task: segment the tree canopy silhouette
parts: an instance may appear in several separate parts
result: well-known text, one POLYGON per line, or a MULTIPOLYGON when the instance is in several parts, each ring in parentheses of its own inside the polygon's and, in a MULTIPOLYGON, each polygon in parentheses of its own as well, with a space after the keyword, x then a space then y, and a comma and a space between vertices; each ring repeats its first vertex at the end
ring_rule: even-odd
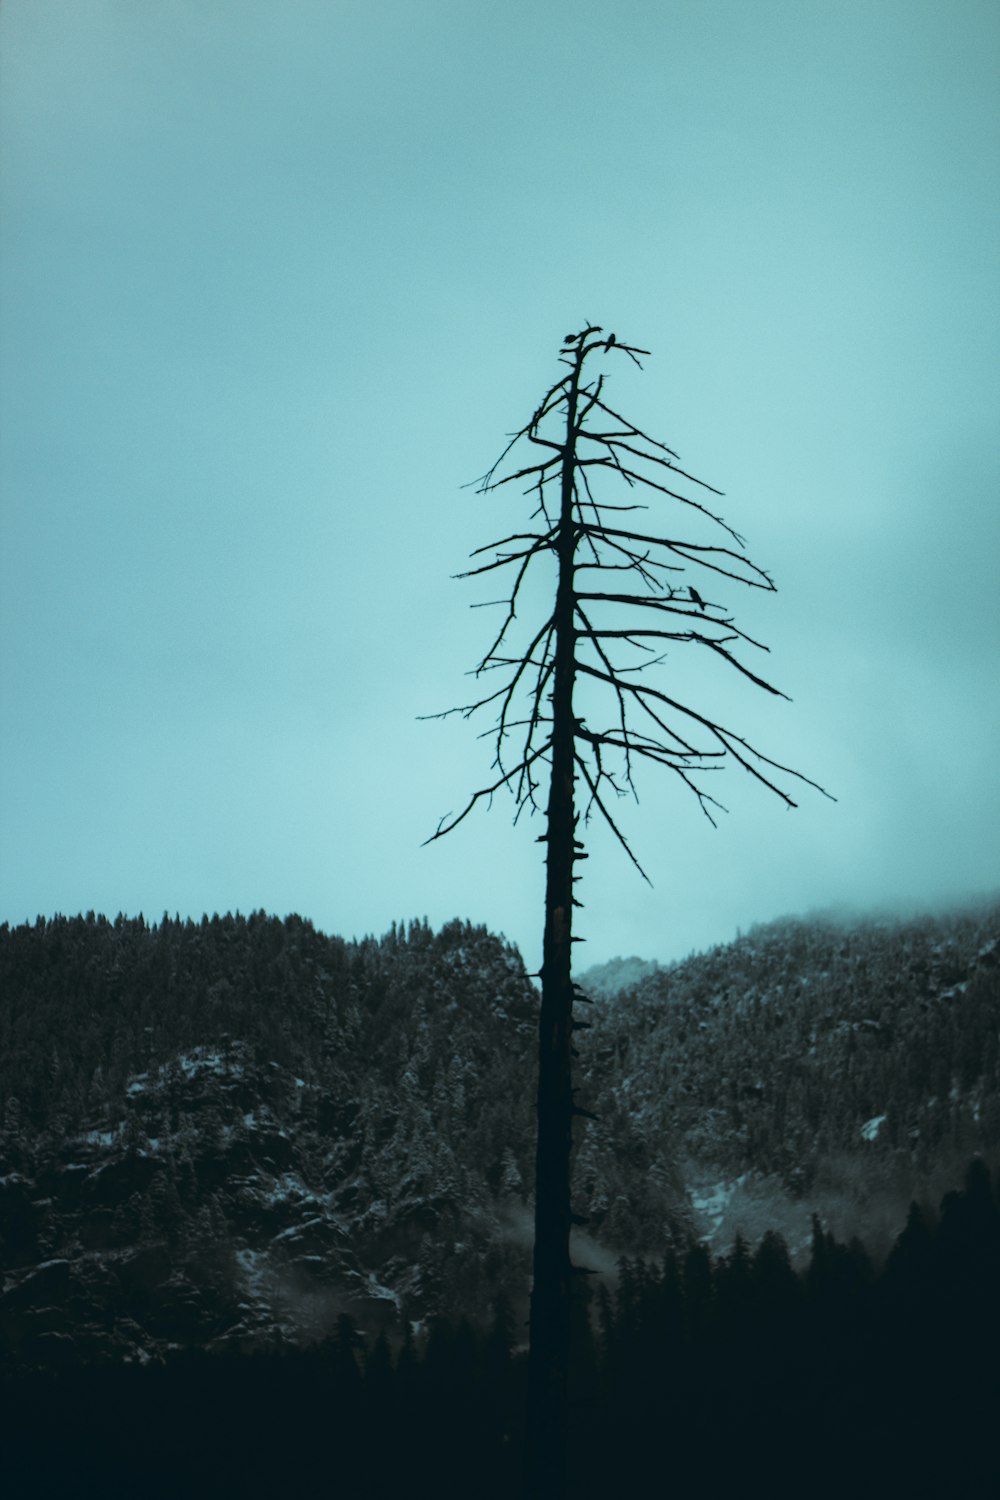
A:
POLYGON ((766 755, 733 729, 660 686, 648 674, 675 644, 709 652, 769 694, 785 696, 738 655, 745 648, 768 649, 736 625, 727 605, 712 594, 734 585, 774 592, 771 576, 747 556, 744 539, 713 509, 720 492, 683 469, 675 451, 628 420, 608 400, 604 361, 624 358, 639 367, 646 352, 591 324, 565 338, 559 357, 565 370, 477 485, 479 494, 520 483, 533 503, 528 525, 474 552, 475 565, 460 577, 502 574, 510 580, 499 628, 474 675, 499 674, 502 685, 436 717, 493 710, 493 777, 456 812, 442 818, 430 842, 455 829, 477 805, 506 789, 514 796, 515 816, 540 810, 545 795, 547 868, 539 1030, 538 1121, 527 1445, 529 1494, 564 1494, 567 1386, 571 1317, 571 1227, 570 1168, 573 1116, 585 1113, 574 1102, 571 1035, 587 1023, 575 1019, 571 964, 575 863, 587 857, 577 833, 594 815, 602 818, 641 875, 648 879, 613 808, 613 799, 636 794, 635 771, 646 760, 677 776, 712 823, 723 806, 708 789, 709 778, 731 760, 789 807, 796 805, 789 789, 799 782, 824 790, 806 776, 766 755), (516 625, 532 568, 555 560, 552 600, 515 648, 516 625), (648 509, 647 500, 665 505, 702 529, 693 537, 676 530, 643 529, 634 513, 648 509), (685 580, 695 568, 708 598, 685 580))

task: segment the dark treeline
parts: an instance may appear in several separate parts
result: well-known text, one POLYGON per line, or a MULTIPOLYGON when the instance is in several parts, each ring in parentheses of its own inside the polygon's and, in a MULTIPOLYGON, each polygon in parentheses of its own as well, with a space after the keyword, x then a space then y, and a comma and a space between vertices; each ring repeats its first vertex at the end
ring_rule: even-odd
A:
POLYGON ((425 1015, 461 999, 482 1032, 483 1019, 498 1016, 516 1039, 518 1022, 531 1018, 533 993, 517 951, 481 927, 455 920, 435 934, 424 919, 394 925, 383 937, 351 941, 324 934, 298 915, 278 919, 262 912, 186 919, 107 918, 99 914, 45 919, 15 927, 0 924, 0 1101, 16 1098, 19 1117, 30 1130, 60 1132, 107 1108, 125 1108, 129 1078, 194 1046, 219 1046, 238 1037, 260 1061, 295 1068, 327 1085, 343 1082, 337 1065, 370 1057, 373 1068, 394 1069, 406 1061, 400 1046, 415 1039, 425 1015))
MULTIPOLYGON (((701 1244, 654 1260, 622 1259, 616 1287, 580 1281, 572 1394, 572 1493, 581 1497, 758 1494, 777 1497, 946 1496, 951 1500, 994 1500, 1000 1489, 996 1416, 1000 1403, 1000 1206, 986 1165, 976 1159, 961 1191, 949 1193, 934 1216, 916 1206, 884 1265, 876 1268, 860 1242, 839 1243, 816 1222, 810 1263, 796 1274, 781 1236, 769 1233, 754 1252, 738 1241, 728 1256, 714 1260, 701 1244)), ((329 1340, 301 1352, 215 1356, 189 1352, 163 1364, 109 1366, 55 1376, 7 1376, 2 1393, 0 1481, 17 1496, 269 1496, 306 1485, 314 1492, 377 1498, 406 1494, 515 1496, 518 1488, 524 1372, 522 1333, 502 1296, 488 1330, 438 1319, 392 1348, 383 1333, 372 1342, 343 1314, 329 1340)))

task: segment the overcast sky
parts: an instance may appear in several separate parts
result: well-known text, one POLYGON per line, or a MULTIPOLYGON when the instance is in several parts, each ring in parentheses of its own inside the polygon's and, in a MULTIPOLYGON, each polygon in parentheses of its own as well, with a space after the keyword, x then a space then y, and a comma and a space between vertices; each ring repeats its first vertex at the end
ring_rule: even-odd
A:
POLYGON ((7 0, 0 11, 0 469, 3 541, 0 559, 0 921, 63 913, 296 912, 343 936, 385 931, 393 919, 467 917, 503 932, 538 966, 542 917, 541 819, 512 828, 509 800, 469 818, 449 838, 421 848, 438 819, 489 777, 490 747, 461 719, 417 720, 470 697, 469 671, 488 644, 490 588, 451 580, 472 550, 527 520, 528 503, 461 487, 482 474, 555 377, 561 336, 589 319, 654 352, 642 374, 618 362, 613 399, 726 494, 723 510, 779 584, 777 595, 729 599, 741 623, 771 645, 768 670, 791 704, 711 673, 703 691, 729 723, 824 784, 837 803, 807 791, 791 813, 733 770, 718 793, 732 810, 715 833, 674 778, 649 771, 620 817, 654 886, 596 829, 584 869, 581 966, 622 952, 665 960, 731 937, 757 920, 839 904, 935 903, 1000 887, 1000 587, 1000 273, 1000 8, 991 0, 282 0, 7 0))

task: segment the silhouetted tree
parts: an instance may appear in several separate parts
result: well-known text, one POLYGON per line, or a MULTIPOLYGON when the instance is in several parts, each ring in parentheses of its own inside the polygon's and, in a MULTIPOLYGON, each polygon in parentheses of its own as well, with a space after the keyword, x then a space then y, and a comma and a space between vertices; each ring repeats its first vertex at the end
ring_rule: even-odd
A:
POLYGON ((366 1360, 364 1374, 364 1386, 365 1400, 370 1412, 384 1415, 390 1409, 392 1392, 393 1376, 391 1355, 387 1338, 383 1329, 378 1335, 366 1360))
POLYGON ((731 1253, 716 1270, 716 1290, 722 1322, 732 1336, 739 1337, 744 1332, 748 1317, 751 1295, 751 1257, 748 1245, 741 1233, 737 1233, 731 1253))
POLYGON ((735 624, 724 603, 670 581, 696 565, 710 584, 775 590, 770 576, 745 555, 743 538, 690 489, 707 496, 720 493, 680 468, 677 454, 609 406, 604 373, 590 373, 603 356, 622 356, 639 366, 645 352, 590 324, 566 338, 559 358, 567 369, 479 483, 480 494, 521 482, 534 501, 533 529, 518 529, 472 555, 494 554, 462 576, 514 570, 501 625, 475 674, 503 673, 502 686, 455 710, 467 718, 487 706, 496 709, 494 775, 456 814, 441 819, 433 839, 457 827, 476 804, 507 788, 514 796, 517 814, 541 810, 544 768, 548 766, 546 853, 547 872, 539 1029, 538 1114, 527 1446, 530 1493, 556 1500, 564 1492, 568 1362, 571 1335, 570 1166, 573 1116, 585 1113, 574 1102, 571 1035, 585 1023, 574 1019, 571 956, 576 861, 587 857, 579 838, 579 818, 600 814, 636 868, 646 877, 610 806, 610 797, 635 793, 634 771, 644 759, 673 772, 694 795, 711 822, 722 805, 706 790, 706 776, 731 759, 789 806, 795 805, 782 781, 801 775, 762 754, 740 735, 640 676, 672 644, 699 647, 771 694, 783 695, 735 654, 740 645, 761 646, 735 624), (520 649, 510 644, 528 570, 541 558, 556 562, 555 598, 546 617, 533 622, 520 649), (675 504, 707 531, 702 539, 639 530, 630 513, 647 507, 628 498, 639 490, 675 504), (510 457, 522 443, 536 451, 529 463, 510 457), (573 697, 577 688, 587 693, 586 719, 573 697), (582 809, 575 803, 578 778, 586 791, 582 809), (597 587, 581 575, 597 573, 597 587))

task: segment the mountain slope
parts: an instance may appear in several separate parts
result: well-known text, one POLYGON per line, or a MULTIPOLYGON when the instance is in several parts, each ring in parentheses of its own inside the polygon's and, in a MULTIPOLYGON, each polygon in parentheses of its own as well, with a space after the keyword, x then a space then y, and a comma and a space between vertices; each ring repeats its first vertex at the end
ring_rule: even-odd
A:
MULTIPOLYGON (((482 928, 455 921, 436 934, 420 921, 357 944, 325 936, 295 916, 279 921, 261 913, 192 922, 62 917, 0 932, 0 1341, 21 1361, 145 1354, 174 1345, 241 1348, 322 1337, 346 1309, 371 1327, 446 1310, 485 1320, 498 1287, 523 1300, 528 1279, 533 1150, 536 995, 517 952, 482 928)), ((648 974, 624 994, 594 993, 593 1031, 581 1033, 581 1100, 600 1117, 581 1131, 576 1157, 577 1207, 590 1215, 576 1258, 604 1270, 624 1251, 654 1253, 699 1234, 726 1248, 737 1228, 753 1239, 781 1227, 794 1247, 808 1239, 813 1208, 842 1235, 858 1232, 886 1243, 901 1229, 910 1196, 937 1196, 960 1180, 973 1152, 994 1160, 1000 1145, 1000 908, 927 920, 845 926, 817 919, 771 924, 730 945, 648 974)))
POLYGON ((422 923, 356 945, 325 937, 297 918, 280 922, 260 915, 190 923, 62 919, 2 933, 0 944, 0 1048, 4 1127, 0 1135, 0 1263, 8 1276, 0 1323, 18 1348, 59 1329, 58 1303, 72 1302, 84 1345, 119 1347, 144 1347, 150 1338, 210 1343, 319 1336, 346 1306, 374 1321, 394 1316, 403 1299, 421 1316, 451 1300, 484 1316, 497 1283, 525 1275, 524 1245, 504 1234, 505 1215, 523 1216, 531 1159, 533 993, 517 953, 481 929, 455 922, 436 935, 422 923))
POLYGON ((1000 908, 993 902, 976 910, 908 921, 864 920, 848 924, 819 917, 771 923, 732 943, 660 970, 621 995, 596 999, 591 1104, 611 1127, 602 1149, 620 1157, 627 1150, 676 1161, 700 1207, 701 1231, 746 1229, 761 1234, 752 1199, 766 1178, 763 1207, 802 1201, 839 1214, 844 1234, 879 1221, 880 1205, 897 1219, 914 1193, 940 1194, 973 1153, 1000 1149, 1000 908), (734 1192, 745 1199, 745 1223, 719 1212, 734 1192))

